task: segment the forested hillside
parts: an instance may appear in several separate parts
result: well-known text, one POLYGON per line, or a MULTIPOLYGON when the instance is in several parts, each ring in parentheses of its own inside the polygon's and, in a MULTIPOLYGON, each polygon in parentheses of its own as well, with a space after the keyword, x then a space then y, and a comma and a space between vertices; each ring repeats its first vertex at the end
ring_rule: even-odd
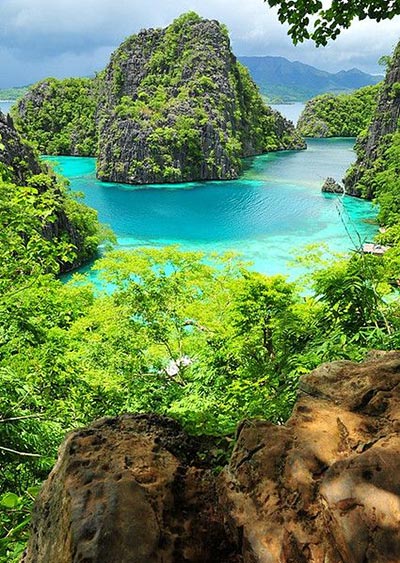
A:
POLYGON ((3 251, 8 258, 2 261, 3 267, 8 268, 8 260, 12 261, 17 274, 30 275, 31 267, 35 269, 40 261, 48 266, 51 271, 55 273, 71 270, 84 263, 95 255, 102 236, 95 212, 80 203, 68 193, 65 181, 61 180, 42 162, 31 144, 21 137, 14 127, 11 118, 3 116, 0 112, 0 175, 2 198, 2 215, 3 251), (26 271, 21 264, 26 264, 26 271), (20 269, 16 266, 19 261, 20 269))
POLYGON ((297 126, 298 131, 303 135, 307 137, 355 137, 368 127, 376 109, 377 99, 379 95, 380 84, 373 86, 367 86, 349 94, 325 94, 312 99, 308 101, 299 119, 297 126))
POLYGON ((13 111, 16 126, 25 137, 33 142, 39 151, 43 154, 66 155, 78 155, 87 156, 97 154, 97 129, 95 121, 96 101, 96 81, 86 78, 75 78, 59 80, 50 78, 39 82, 29 89, 13 111))

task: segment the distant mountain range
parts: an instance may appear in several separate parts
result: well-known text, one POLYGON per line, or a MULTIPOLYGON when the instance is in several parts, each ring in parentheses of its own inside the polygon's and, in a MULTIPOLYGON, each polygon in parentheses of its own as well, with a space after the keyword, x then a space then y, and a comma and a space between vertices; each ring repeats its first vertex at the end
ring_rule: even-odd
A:
POLYGON ((348 92, 361 87, 378 83, 382 80, 384 76, 367 74, 355 68, 350 70, 331 73, 297 61, 292 62, 283 57, 267 56, 243 56, 238 58, 250 71, 253 78, 258 85, 262 93, 271 103, 305 101, 319 94, 330 92, 348 92))
POLYGON ((27 86, 22 86, 18 87, 4 88, 2 90, 0 87, 0 100, 5 101, 12 101, 16 100, 21 97, 27 92, 29 87, 27 86))

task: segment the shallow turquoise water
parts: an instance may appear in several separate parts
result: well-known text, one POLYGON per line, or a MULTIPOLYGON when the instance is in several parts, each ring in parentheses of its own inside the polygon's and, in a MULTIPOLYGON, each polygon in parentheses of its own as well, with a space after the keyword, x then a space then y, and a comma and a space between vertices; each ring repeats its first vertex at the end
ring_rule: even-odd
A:
POLYGON ((95 177, 95 159, 72 157, 48 157, 50 161, 57 163, 57 170, 69 178, 72 190, 84 192, 86 203, 98 210, 100 220, 110 225, 116 234, 120 246, 180 244, 183 248, 222 252, 228 250, 235 250, 254 263, 254 269, 267 274, 289 273, 293 276, 302 271, 288 268, 288 263, 293 257, 293 252, 308 244, 326 242, 333 251, 348 251, 362 240, 371 239, 377 228, 364 221, 375 217, 376 210, 370 203, 352 198, 322 195, 320 188, 328 174, 340 180, 348 166, 354 160, 353 139, 309 140, 307 151, 288 151, 260 156, 246 161, 246 168, 242 177, 236 181, 192 183, 173 185, 132 186, 99 182, 95 177))

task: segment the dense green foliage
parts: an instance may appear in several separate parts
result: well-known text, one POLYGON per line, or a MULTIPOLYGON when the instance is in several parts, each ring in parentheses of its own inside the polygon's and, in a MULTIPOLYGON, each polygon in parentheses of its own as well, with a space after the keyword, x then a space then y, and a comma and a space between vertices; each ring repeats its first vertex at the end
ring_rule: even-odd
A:
POLYGON ((400 283, 400 122, 398 118, 400 109, 400 42, 395 49, 392 57, 385 57, 385 63, 387 67, 387 75, 381 89, 377 108, 370 126, 369 130, 360 135, 356 144, 357 161, 350 168, 345 179, 346 188, 357 195, 374 200, 379 206, 378 220, 383 228, 378 238, 380 242, 393 247, 386 255, 391 262, 391 268, 393 272, 393 283, 400 283))
POLYGON ((35 143, 40 152, 45 154, 66 155, 71 154, 85 156, 94 155, 97 151, 97 131, 94 117, 96 108, 95 81, 85 78, 73 78, 61 80, 49 78, 32 86, 27 93, 12 110, 16 125, 24 137, 35 143))
POLYGON ((379 206, 378 220, 385 230, 378 237, 381 243, 396 246, 387 254, 395 259, 398 264, 396 279, 400 279, 400 128, 394 133, 386 136, 379 147, 377 157, 364 172, 356 186, 361 190, 361 194, 373 194, 374 199, 379 206))
MULTIPOLYGON (((263 417, 279 423, 288 417, 294 400, 298 377, 322 362, 340 358, 361 359, 370 347, 389 348, 399 346, 400 312, 398 302, 383 297, 397 294, 389 279, 390 264, 383 267, 380 260, 355 254, 349 262, 344 261, 316 271, 312 283, 314 294, 304 298, 297 287, 280 276, 268 277, 249 271, 233 256, 216 257, 170 248, 159 249, 139 249, 133 252, 113 252, 96 264, 111 292, 98 293, 82 280, 66 284, 35 270, 32 276, 17 277, 18 263, 9 258, 8 279, 0 298, 0 400, 2 416, 0 423, 1 488, 16 495, 21 506, 20 519, 12 519, 13 512, 5 507, 2 519, 3 535, 25 521, 26 491, 45 477, 54 460, 57 447, 67 430, 86 424, 98 417, 126 412, 157 412, 175 417, 192 433, 228 434, 233 432, 237 423, 245 417, 263 417), (41 457, 24 456, 24 452, 41 457)), ((11 550, 18 549, 25 532, 23 527, 12 532, 10 539, 0 544, 0 561, 11 561, 11 550)), ((44 246, 42 266, 50 269, 52 256, 44 246)), ((38 246, 28 250, 32 259, 43 252, 38 246)))
POLYGON ((311 39, 318 45, 326 45, 329 39, 334 39, 340 34, 341 30, 349 28, 355 18, 361 20, 368 18, 378 22, 385 19, 391 19, 400 13, 400 6, 398 0, 348 0, 344 1, 334 0, 328 3, 324 3, 320 0, 264 0, 272 7, 277 7, 280 23, 288 23, 290 27, 288 33, 295 43, 302 42, 307 39, 311 39))
MULTIPOLYGON (((322 362, 339 359, 361 360, 371 348, 387 349, 400 347, 400 305, 398 300, 400 263, 399 194, 400 132, 396 132, 382 144, 377 161, 369 176, 380 204, 380 220, 389 228, 382 236, 395 246, 381 258, 355 253, 347 260, 323 263, 309 251, 304 258, 314 269, 304 286, 288 282, 283 276, 267 277, 249 270, 234 255, 212 256, 197 252, 181 252, 175 247, 109 253, 96 264, 104 279, 104 291, 95 290, 82 276, 64 285, 57 277, 61 262, 73 262, 77 250, 60 230, 60 236, 44 236, 61 209, 77 230, 82 229, 91 252, 99 242, 94 214, 71 200, 63 184, 44 172, 30 175, 26 162, 18 162, 28 179, 20 185, 12 180, 9 167, 2 165, 0 187, 0 438, 0 563, 18 563, 26 536, 30 506, 38 483, 45 478, 55 459, 57 448, 66 432, 102 416, 127 412, 155 412, 175 417, 192 433, 231 434, 241 418, 262 417, 281 424, 290 414, 299 377, 322 362)), ((242 83, 237 102, 240 109, 243 98, 255 101, 239 66, 231 78, 242 83)), ((257 126, 247 114, 248 127, 257 126)), ((131 103, 119 110, 132 111, 131 103)), ((192 129, 182 124, 187 133, 192 129)))
POLYGON ((309 137, 355 137, 368 127, 376 108, 377 100, 379 94, 380 84, 372 86, 367 86, 357 90, 349 94, 325 94, 308 101, 299 119, 297 126, 299 132, 303 135, 309 137))

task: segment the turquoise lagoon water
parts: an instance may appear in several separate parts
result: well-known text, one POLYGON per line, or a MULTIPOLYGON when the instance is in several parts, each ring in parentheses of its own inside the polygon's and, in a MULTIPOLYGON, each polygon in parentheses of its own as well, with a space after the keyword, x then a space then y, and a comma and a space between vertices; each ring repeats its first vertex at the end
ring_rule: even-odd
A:
POLYGON ((347 252, 363 241, 372 238, 377 228, 368 221, 375 217, 376 210, 370 203, 353 198, 322 195, 320 188, 327 175, 340 179, 354 158, 352 139, 313 139, 308 142, 308 151, 287 151, 269 154, 246 160, 246 166, 242 177, 236 181, 190 183, 170 185, 132 186, 99 182, 95 176, 95 159, 75 157, 47 157, 70 181, 72 190, 85 193, 85 202, 97 210, 101 221, 111 226, 117 236, 119 246, 125 248, 178 244, 184 249, 222 252, 234 250, 253 263, 254 269, 266 274, 285 273, 293 277, 302 272, 301 268, 295 269, 288 265, 295 253, 310 243, 327 243, 332 251, 347 252))

